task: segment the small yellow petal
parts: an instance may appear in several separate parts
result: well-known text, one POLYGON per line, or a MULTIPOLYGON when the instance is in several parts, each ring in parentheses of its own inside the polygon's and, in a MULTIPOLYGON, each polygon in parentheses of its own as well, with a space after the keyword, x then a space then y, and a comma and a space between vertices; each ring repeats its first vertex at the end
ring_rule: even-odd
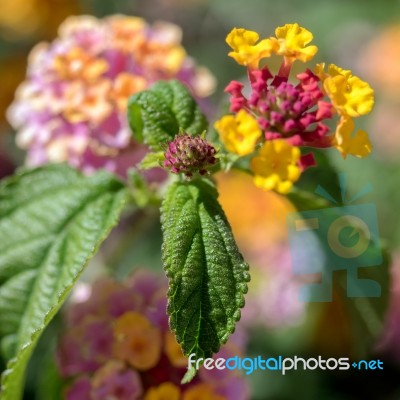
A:
POLYGON ((328 75, 325 71, 325 63, 317 63, 314 70, 314 74, 318 76, 321 81, 325 81, 324 80, 328 75))
POLYGON ((294 182, 298 180, 301 174, 301 170, 299 166, 295 165, 288 165, 287 170, 288 181, 294 182))
POLYGON ((300 149, 291 145, 282 139, 278 139, 265 142, 258 155, 251 160, 250 165, 254 175, 254 184, 258 187, 267 190, 275 190, 280 193, 285 194, 291 190, 293 183, 299 179, 301 172, 299 165, 300 155, 300 149))
POLYGON ((284 182, 280 182, 277 187, 277 191, 282 194, 288 194, 292 188, 293 187, 293 183, 290 181, 282 181, 284 182))
POLYGON ((345 70, 331 63, 328 68, 328 74, 325 74, 323 70, 323 64, 317 66, 317 74, 323 82, 324 90, 331 100, 333 105, 339 114, 344 114, 353 117, 358 117, 367 114, 372 110, 374 103, 374 91, 367 82, 363 81, 358 77, 353 75, 350 70, 345 70))
POLYGON ((346 158, 348 154, 361 158, 366 156, 370 154, 372 150, 372 145, 366 132, 362 130, 360 130, 354 133, 354 123, 352 119, 347 116, 343 116, 339 124, 335 133, 334 140, 334 145, 339 151, 342 154, 343 158, 346 158))
POLYGON ((258 187, 265 190, 273 190, 278 184, 279 186, 279 179, 278 175, 274 174, 268 177, 256 176, 254 178, 254 185, 258 187))
POLYGON ((275 32, 276 36, 276 39, 274 38, 278 45, 276 51, 277 54, 283 56, 291 61, 298 60, 304 62, 310 61, 319 49, 315 45, 306 46, 312 41, 313 37, 312 33, 295 22, 294 24, 287 24, 281 27, 278 27, 275 32))
POLYGON ((228 151, 243 156, 252 153, 259 138, 261 137, 262 133, 255 118, 244 110, 240 110, 236 115, 228 115, 215 122, 215 128, 219 133, 221 141, 228 151))
POLYGON ((234 59, 237 63, 254 69, 258 68, 259 61, 263 58, 270 57, 274 46, 273 42, 269 39, 261 40, 258 44, 259 37, 258 33, 241 28, 234 28, 228 35, 226 39, 227 44, 234 50, 227 54, 234 59))

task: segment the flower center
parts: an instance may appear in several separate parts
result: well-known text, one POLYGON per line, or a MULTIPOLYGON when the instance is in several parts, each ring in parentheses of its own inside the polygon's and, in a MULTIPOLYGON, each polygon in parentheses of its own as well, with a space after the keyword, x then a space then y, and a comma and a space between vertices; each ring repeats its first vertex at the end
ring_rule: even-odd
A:
POLYGON ((285 137, 295 134, 298 130, 302 128, 300 120, 303 115, 314 106, 314 102, 312 98, 308 93, 301 90, 286 82, 282 82, 277 88, 271 86, 266 94, 260 98, 258 105, 259 110, 262 112, 259 121, 263 129, 267 131, 279 133, 285 137))

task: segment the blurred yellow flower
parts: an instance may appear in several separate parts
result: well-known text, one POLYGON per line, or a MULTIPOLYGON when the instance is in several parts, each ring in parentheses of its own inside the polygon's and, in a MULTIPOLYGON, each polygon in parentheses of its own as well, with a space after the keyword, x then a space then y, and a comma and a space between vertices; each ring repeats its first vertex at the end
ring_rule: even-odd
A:
POLYGON ((219 395, 215 393, 213 388, 211 385, 207 384, 198 384, 190 388, 184 393, 183 398, 182 400, 206 400, 204 399, 211 400, 226 400, 224 396, 219 395))
POLYGON ((70 153, 82 154, 85 150, 88 145, 88 139, 84 137, 76 137, 76 138, 65 136, 61 136, 50 143, 46 148, 48 152, 49 157, 49 161, 54 163, 63 162, 70 153))
MULTIPOLYGON (((167 50, 162 49, 158 54, 158 58, 154 61, 152 67, 153 67, 158 64, 156 62, 163 63, 165 68, 171 74, 176 74, 180 69, 186 56, 186 52, 182 46, 175 46, 167 50)), ((157 53, 156 49, 155 51, 156 55, 157 53)))
POLYGON ((100 59, 90 55, 84 50, 78 47, 74 47, 65 54, 56 56, 53 63, 54 70, 62 80, 69 80, 80 79, 88 81, 95 81, 108 70, 109 66, 107 62, 103 59, 100 59))
POLYGON ((292 205, 285 197, 277 195, 274 191, 266 191, 256 187, 253 183, 253 177, 243 172, 232 171, 228 173, 218 173, 216 177, 220 194, 219 199, 228 218, 232 227, 235 237, 248 258, 252 258, 252 254, 260 254, 260 249, 264 249, 270 245, 273 247, 287 240, 286 217, 287 212, 295 211, 292 205), (238 213, 237 210, 241 208, 246 209, 246 213, 238 213), (268 236, 268 240, 264 239, 268 236))
POLYGON ((32 40, 32 36, 40 36, 43 40, 43 36, 47 37, 54 34, 58 25, 67 15, 73 14, 77 14, 81 11, 77 0, 57 0, 56 7, 53 0, 0 0, 0 35, 8 40, 15 41, 28 38, 32 40))
POLYGON ((92 84, 88 85, 81 81, 77 80, 71 83, 66 90, 65 97, 67 101, 63 113, 66 120, 72 123, 91 121, 97 124, 101 122, 111 114, 113 110, 109 97, 111 90, 111 82, 110 80, 102 78, 92 84))
POLYGON ((113 329, 114 331, 115 341, 113 350, 116 357, 126 361, 134 367, 141 371, 150 369, 158 363, 161 353, 161 348, 162 344, 160 331, 145 317, 138 313, 134 312, 127 312, 116 320, 113 329))
POLYGON ((171 363, 174 367, 187 367, 187 358, 183 354, 182 350, 179 344, 178 344, 174 335, 171 331, 167 331, 165 335, 165 351, 171 363))
POLYGON ((281 194, 285 194, 289 192, 293 186, 293 182, 297 181, 302 171, 298 165, 300 157, 300 149, 287 143, 284 139, 275 139, 277 140, 265 142, 258 155, 251 160, 251 168, 254 173, 254 182, 257 187, 268 190, 275 190, 281 194))
POLYGON ((276 53, 285 57, 290 62, 297 60, 304 62, 309 62, 318 51, 318 47, 313 45, 307 46, 312 40, 313 36, 311 32, 295 23, 293 24, 287 24, 281 27, 275 29, 276 38, 271 39, 277 42, 277 48, 276 53))
POLYGON ((169 382, 164 382, 166 383, 163 383, 157 387, 153 387, 149 389, 145 396, 144 400, 179 400, 180 398, 180 390, 178 387, 173 384, 169 382))
POLYGON ((372 110, 374 103, 374 92, 368 83, 353 75, 350 70, 345 70, 333 64, 329 65, 327 75, 324 70, 324 64, 319 64, 316 69, 316 73, 323 82, 323 86, 325 91, 331 100, 336 110, 341 114, 345 114, 354 117, 358 117, 367 114, 372 110))
POLYGON ((357 131, 354 135, 354 122, 350 117, 346 116, 342 116, 339 124, 335 133, 334 140, 334 145, 340 152, 345 159, 348 154, 359 157, 364 157, 370 154, 372 150, 372 145, 370 141, 366 132, 362 130, 357 131))
POLYGON ((126 72, 123 72, 118 75, 113 83, 113 87, 111 93, 111 97, 114 101, 117 107, 120 112, 125 112, 128 104, 128 100, 131 95, 145 89, 147 86, 147 81, 143 77, 131 74, 126 72))
POLYGON ((146 28, 146 23, 144 19, 137 17, 130 17, 122 15, 115 15, 107 18, 109 24, 111 33, 111 37, 109 38, 111 46, 116 48, 126 53, 134 53, 140 49, 146 42, 146 38, 142 31, 146 28))
POLYGON ((216 121, 214 126, 220 136, 221 141, 228 151, 243 156, 252 153, 259 138, 261 137, 262 133, 255 118, 242 109, 235 115, 227 115, 216 121))
POLYGON ((274 47, 274 43, 269 39, 261 40, 258 44, 259 37, 258 33, 241 28, 235 28, 227 35, 226 40, 227 44, 234 50, 228 53, 228 55, 236 60, 236 62, 241 65, 247 66, 253 69, 257 69, 260 60, 270 56, 274 47))

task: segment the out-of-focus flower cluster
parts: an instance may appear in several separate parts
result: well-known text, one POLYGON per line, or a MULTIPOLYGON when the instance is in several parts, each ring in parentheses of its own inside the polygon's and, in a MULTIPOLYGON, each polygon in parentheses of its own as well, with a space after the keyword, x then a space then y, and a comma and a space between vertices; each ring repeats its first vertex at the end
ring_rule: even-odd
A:
POLYGON ((240 156, 246 156, 258 152, 252 159, 250 164, 256 186, 266 189, 272 189, 282 193, 289 192, 294 182, 300 177, 302 170, 315 164, 312 154, 301 154, 300 147, 328 148, 335 147, 345 157, 349 154, 360 157, 368 155, 371 151, 371 145, 367 133, 362 130, 356 131, 353 119, 371 112, 374 102, 373 91, 370 86, 352 73, 333 64, 329 65, 326 72, 325 64, 317 64, 313 72, 309 68, 296 75, 297 83, 289 83, 289 76, 294 61, 309 62, 318 50, 316 46, 308 44, 313 40, 312 33, 295 23, 276 28, 275 36, 259 41, 259 36, 256 32, 234 28, 228 35, 226 40, 232 50, 229 54, 239 64, 247 67, 250 86, 250 96, 243 94, 244 84, 233 80, 224 90, 230 94, 232 115, 226 115, 216 122, 215 127, 220 134, 220 138, 227 150, 240 156), (260 61, 273 55, 283 56, 283 60, 279 71, 274 75, 266 65, 260 65, 260 61), (337 125, 335 132, 331 134, 327 123, 336 116, 337 125))
MULTIPOLYGON (((248 388, 243 378, 237 371, 223 370, 208 371, 202 368, 199 373, 191 383, 183 386, 179 384, 187 369, 187 360, 169 329, 166 311, 166 299, 167 283, 158 276, 145 270, 138 270, 126 283, 120 283, 108 278, 97 281, 91 288, 91 293, 85 301, 72 304, 68 310, 66 331, 60 339, 57 355, 58 368, 62 376, 71 381, 65 393, 66 400, 104 400, 108 399, 129 400, 141 399, 150 400, 225 400, 245 400, 248 396, 248 388)), ((221 349, 219 356, 228 358, 242 353, 243 339, 236 333, 227 345, 221 349)))
POLYGON ((127 124, 126 111, 128 98, 133 94, 146 88, 157 80, 179 79, 191 88, 195 96, 202 97, 211 93, 214 86, 214 79, 206 69, 197 67, 181 45, 181 30, 175 25, 161 22, 150 25, 140 18, 116 15, 100 20, 90 16, 70 17, 59 27, 59 36, 50 44, 41 43, 32 50, 28 63, 27 79, 21 85, 17 91, 15 100, 8 112, 9 121, 17 131, 17 144, 28 152, 27 163, 32 166, 50 162, 66 162, 88 173, 99 168, 105 168, 124 177, 128 167, 135 165, 143 156, 147 149, 133 141, 127 124))
POLYGON ((0 64, 0 138, 10 132, 3 124, 6 119, 6 111, 14 97, 15 91, 19 84, 24 79, 26 66, 26 53, 25 48, 28 43, 34 43, 45 38, 53 38, 60 23, 69 15, 75 15, 80 13, 80 9, 79 0, 57 0, 57 7, 54 7, 54 0, 2 0, 0 3, 0 40, 2 43, 2 60, 0 64))

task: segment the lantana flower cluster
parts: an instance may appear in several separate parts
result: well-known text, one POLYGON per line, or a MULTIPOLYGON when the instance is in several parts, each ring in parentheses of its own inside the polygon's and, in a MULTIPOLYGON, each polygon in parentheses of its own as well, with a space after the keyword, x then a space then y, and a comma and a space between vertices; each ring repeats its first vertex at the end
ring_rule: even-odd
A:
MULTIPOLYGON (((69 382, 65 394, 66 400, 104 400, 108 399, 129 400, 196 400, 200 399, 215 400, 243 400, 248 398, 248 386, 239 371, 223 370, 209 371, 201 367, 198 375, 188 384, 181 386, 180 382, 186 371, 188 363, 168 326, 168 319, 166 313, 166 300, 167 282, 157 275, 146 270, 137 270, 130 279, 122 283, 109 278, 104 278, 98 281, 92 286, 90 295, 82 301, 73 303, 68 309, 65 333, 60 338, 57 354, 58 369, 62 377, 69 382)), ((219 356, 227 358, 242 354, 244 339, 238 331, 220 351, 219 356)), ((77 293, 88 293, 85 287, 77 293)))
POLYGON ((150 26, 143 19, 116 15, 100 20, 90 16, 70 17, 59 27, 59 35, 51 44, 43 43, 36 46, 30 54, 26 81, 22 83, 17 91, 15 100, 8 112, 8 119, 17 132, 17 144, 27 151, 27 165, 35 166, 51 162, 65 162, 88 173, 103 167, 123 177, 128 169, 142 159, 147 149, 132 140, 126 117, 127 101, 131 95, 146 88, 158 80, 178 79, 187 84, 198 99, 212 93, 215 84, 213 76, 204 68, 197 68, 193 60, 189 58, 181 44, 181 29, 176 25, 160 22, 150 26))
POLYGON ((370 113, 374 103, 374 94, 369 84, 354 76, 350 70, 345 70, 333 64, 317 64, 313 70, 308 68, 297 74, 294 82, 290 82, 290 72, 295 61, 310 62, 317 52, 317 47, 309 44, 313 38, 311 32, 295 23, 276 28, 274 37, 260 40, 257 32, 235 28, 228 34, 226 40, 232 51, 228 54, 239 64, 247 67, 250 90, 248 97, 244 93, 244 85, 237 81, 231 81, 224 91, 230 93, 230 110, 233 114, 224 116, 214 124, 221 141, 229 152, 242 156, 253 155, 250 164, 256 186, 266 189, 272 189, 282 193, 288 193, 304 169, 316 164, 312 154, 300 151, 302 147, 323 148, 335 147, 345 157, 349 154, 359 157, 367 156, 371 151, 371 144, 365 130, 355 130, 354 118, 370 113), (261 61, 274 55, 284 58, 278 71, 275 75, 261 61), (336 130, 332 133, 329 126, 333 119, 336 123, 336 130))

